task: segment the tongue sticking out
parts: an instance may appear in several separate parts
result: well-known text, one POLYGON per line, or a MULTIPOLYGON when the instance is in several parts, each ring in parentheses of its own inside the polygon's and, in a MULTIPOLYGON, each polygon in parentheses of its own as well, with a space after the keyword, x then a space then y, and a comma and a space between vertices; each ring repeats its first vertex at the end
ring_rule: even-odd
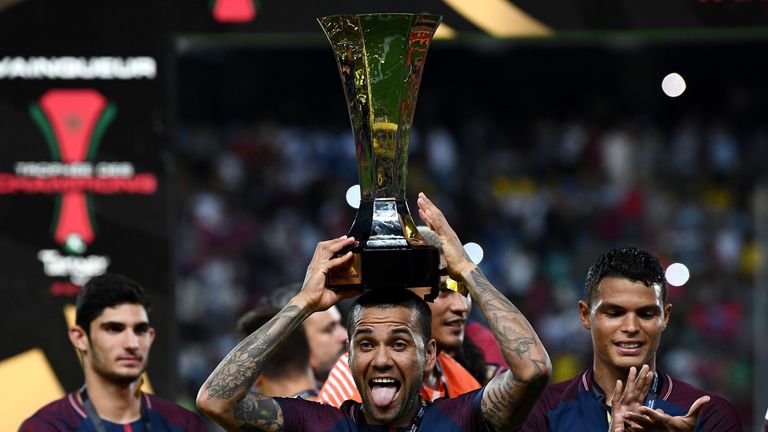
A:
POLYGON ((395 386, 375 386, 371 388, 373 400, 375 404, 380 407, 386 407, 394 400, 395 396, 397 390, 395 386))

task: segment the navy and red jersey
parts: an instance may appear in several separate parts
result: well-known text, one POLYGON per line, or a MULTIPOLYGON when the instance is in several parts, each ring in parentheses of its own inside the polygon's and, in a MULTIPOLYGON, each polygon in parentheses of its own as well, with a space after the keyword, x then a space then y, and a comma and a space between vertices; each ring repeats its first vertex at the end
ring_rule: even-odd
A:
MULTIPOLYGON (((521 430, 525 432, 561 431, 580 432, 609 431, 609 408, 605 403, 605 394, 592 379, 592 371, 588 370, 567 381, 548 386, 539 399, 521 430)), ((677 380, 662 372, 658 372, 659 382, 654 396, 646 399, 646 406, 651 406, 673 416, 679 416, 687 414, 693 402, 702 396, 709 395, 711 399, 702 409, 694 432, 739 432, 743 430, 735 408, 722 397, 704 392, 684 382, 677 380)))
MULTIPOLYGON (((353 401, 348 401, 340 408, 320 403, 290 398, 275 398, 283 411, 284 431, 325 432, 357 432, 359 423, 364 425, 365 421, 361 411, 361 404, 353 401)), ((458 432, 485 431, 489 430, 484 421, 481 410, 482 388, 453 398, 446 398, 440 399, 426 406, 419 429, 425 431, 458 432)), ((363 429, 373 432, 392 432, 392 429, 383 426, 365 425, 363 429)), ((410 428, 398 428, 397 430, 407 430, 410 428)))
MULTIPOLYGON (((147 417, 147 421, 140 419, 130 424, 117 424, 101 419, 101 423, 107 431, 124 432, 134 432, 145 431, 145 423, 149 423, 152 432, 180 432, 184 431, 199 432, 207 431, 204 424, 197 415, 171 402, 150 394, 142 393, 142 404, 147 417)), ((21 425, 19 432, 58 431, 97 432, 76 392, 74 392, 43 407, 21 425)))

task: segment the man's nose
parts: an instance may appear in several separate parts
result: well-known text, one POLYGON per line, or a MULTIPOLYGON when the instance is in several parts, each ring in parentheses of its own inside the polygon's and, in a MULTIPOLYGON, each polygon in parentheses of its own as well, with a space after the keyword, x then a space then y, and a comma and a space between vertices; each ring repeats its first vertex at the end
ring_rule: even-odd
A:
POLYGON ((465 297, 460 294, 456 292, 452 292, 449 296, 448 299, 450 303, 450 310, 458 314, 466 314, 469 309, 469 305, 465 297))
POLYGON ((138 335, 134 332, 130 330, 129 330, 127 331, 126 332, 125 343, 125 347, 128 349, 138 349, 140 341, 140 336, 138 335))
POLYGON ((385 346, 381 346, 376 349, 372 364, 375 367, 381 369, 390 367, 392 364, 392 359, 390 355, 388 350, 385 346))
POLYGON ((638 321, 638 316, 634 313, 626 313, 622 322, 622 331, 629 333, 635 333, 639 330, 638 321))

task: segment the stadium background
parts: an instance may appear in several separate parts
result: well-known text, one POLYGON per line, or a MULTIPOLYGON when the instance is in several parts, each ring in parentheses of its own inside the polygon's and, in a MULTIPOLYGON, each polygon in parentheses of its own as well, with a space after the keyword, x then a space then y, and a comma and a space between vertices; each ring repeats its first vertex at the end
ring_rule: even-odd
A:
MULTIPOLYGON (((674 320, 663 339, 660 364, 666 371, 731 398, 747 426, 758 424, 768 404, 765 348, 767 286, 765 273, 768 143, 766 94, 767 2, 754 0, 533 2, 463 1, 382 2, 159 1, 143 5, 86 1, 61 2, 0 0, 0 59, 47 57, 150 57, 156 61, 156 76, 129 80, 34 78, 0 74, 0 173, 13 173, 17 161, 51 161, 43 136, 30 118, 29 106, 51 89, 97 89, 119 112, 104 134, 96 161, 130 161, 138 172, 151 172, 159 181, 155 193, 139 196, 90 194, 91 213, 99 231, 85 253, 109 256, 110 270, 128 273, 149 288, 155 301, 153 319, 159 334, 148 373, 157 394, 189 404, 210 370, 235 343, 234 320, 273 288, 301 279, 316 242, 346 232, 356 212, 345 203, 346 189, 358 181, 351 133, 334 59, 315 17, 343 12, 422 11, 444 15, 445 32, 431 47, 417 105, 409 164, 408 197, 425 190, 445 211, 462 239, 484 247, 483 271, 527 314, 548 346, 560 380, 589 365, 590 343, 576 320, 576 307, 587 267, 606 248, 630 243, 653 251, 666 265, 681 261, 692 273, 686 285, 670 288, 674 320), (682 74, 688 89, 676 99, 665 96, 659 83, 670 71, 682 74)), ((54 241, 47 229, 56 210, 56 194, 4 193, 0 200, 3 313, 0 373, 6 388, 2 417, 10 430, 39 405, 21 406, 30 390, 47 399, 80 386, 79 366, 66 338, 63 309, 74 300, 67 277, 46 275, 36 252, 51 248, 77 256, 54 241), (18 372, 51 370, 43 384, 18 372)))

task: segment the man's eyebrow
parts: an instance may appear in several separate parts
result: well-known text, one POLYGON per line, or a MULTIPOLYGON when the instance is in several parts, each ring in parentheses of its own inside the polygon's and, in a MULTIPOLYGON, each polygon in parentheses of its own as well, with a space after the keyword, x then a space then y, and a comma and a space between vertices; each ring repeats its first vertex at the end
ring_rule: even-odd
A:
POLYGON ((353 336, 355 337, 359 335, 368 335, 373 334, 373 330, 369 328, 357 328, 353 336))
POLYGON ((102 327, 107 326, 114 326, 116 325, 123 326, 127 325, 125 323, 118 321, 105 321, 101 323, 101 325, 102 327))
MULTIPOLYGON (((601 310, 606 309, 617 309, 624 310, 629 309, 623 305, 612 303, 607 303, 603 302, 596 308, 601 310)), ((637 310, 648 310, 650 309, 657 310, 661 309, 658 304, 652 303, 654 304, 649 304, 638 307, 637 310)))
POLYGON ((408 328, 404 327, 399 327, 394 329, 390 330, 389 334, 392 335, 397 335, 404 334, 410 337, 411 336, 411 332, 408 328))
POLYGON ((638 310, 643 311, 650 311, 650 310, 654 311, 658 311, 662 309, 658 304, 650 304, 652 305, 648 305, 637 308, 638 310))
MULTIPOLYGON (((105 321, 100 324, 100 327, 108 327, 121 326, 126 327, 129 325, 124 322, 118 321, 105 321)), ((149 327, 150 325, 148 321, 143 321, 133 324, 134 327, 144 326, 145 327, 149 327)))

